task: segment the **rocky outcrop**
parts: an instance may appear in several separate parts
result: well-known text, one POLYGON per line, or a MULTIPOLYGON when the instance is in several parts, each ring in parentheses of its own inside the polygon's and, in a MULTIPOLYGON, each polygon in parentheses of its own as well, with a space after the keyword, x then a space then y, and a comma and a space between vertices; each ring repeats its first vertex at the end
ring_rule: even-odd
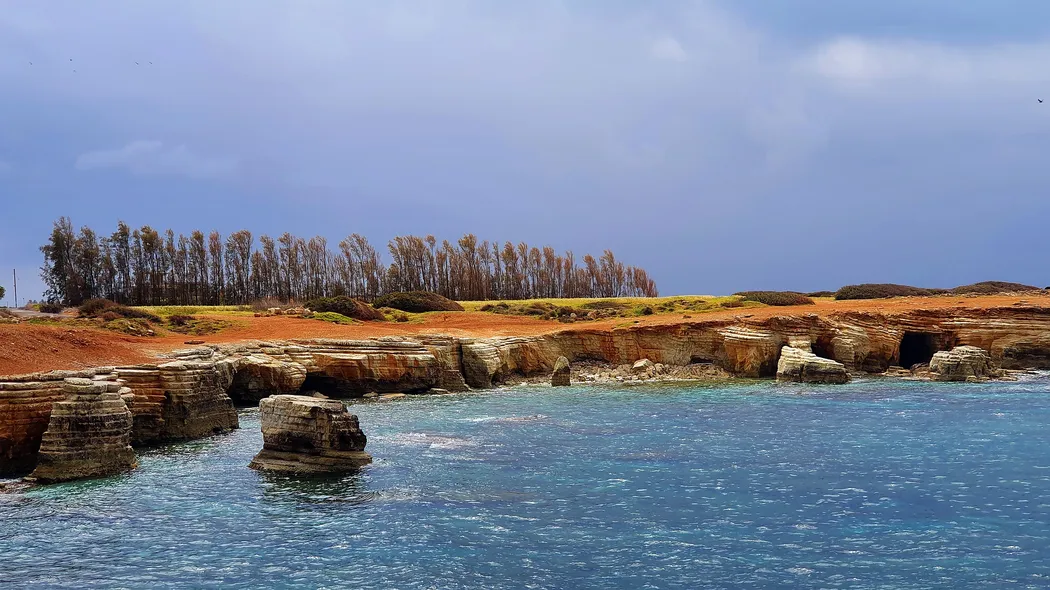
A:
POLYGON ((820 357, 813 353, 801 349, 788 346, 784 346, 778 363, 776 377, 778 381, 783 381, 807 383, 824 383, 841 384, 849 381, 850 377, 844 365, 836 361, 820 357))
POLYGON ((79 378, 94 379, 98 375, 109 375, 112 368, 101 368, 83 371, 58 371, 0 378, 0 476, 28 472, 35 466, 41 441, 49 422, 53 403, 64 400, 67 396, 63 391, 65 378, 79 378))
POLYGON ((994 366, 990 355, 982 349, 974 346, 958 346, 949 351, 940 351, 934 354, 929 364, 929 370, 933 379, 939 381, 978 381, 1001 376, 1002 372, 994 366))
POLYGON ((632 365, 632 372, 637 374, 642 373, 652 372, 655 368, 655 364, 648 358, 644 358, 637 361, 632 365))
POLYGON ((45 483, 105 476, 129 470, 136 466, 135 454, 130 445, 133 418, 124 400, 132 395, 127 388, 120 388, 119 384, 95 381, 82 378, 68 378, 63 381, 62 390, 65 399, 53 403, 48 427, 43 435, 36 467, 30 478, 45 483))
POLYGON ((259 470, 298 473, 325 473, 355 470, 372 462, 371 456, 364 451, 367 441, 356 416, 349 414, 343 402, 296 395, 279 395, 263 399, 259 405, 264 446, 250 464, 251 468, 259 470))
POLYGON ((987 351, 993 365, 1006 369, 1050 368, 1050 308, 1028 305, 973 309, 945 306, 894 313, 852 312, 821 314, 807 312, 759 317, 747 314, 710 320, 699 317, 685 321, 602 329, 575 325, 547 335, 480 339, 433 335, 414 338, 381 338, 366 340, 307 339, 290 341, 258 341, 198 347, 169 353, 162 364, 100 369, 80 374, 65 372, 0 378, 0 473, 31 469, 54 401, 62 399, 60 381, 69 375, 116 381, 132 389, 133 444, 194 438, 237 426, 230 394, 245 404, 266 395, 315 390, 331 397, 358 397, 369 393, 422 393, 437 389, 485 388, 525 378, 550 378, 559 357, 565 357, 576 371, 594 362, 578 381, 609 379, 632 383, 652 379, 747 377, 775 377, 784 345, 841 363, 846 371, 880 373, 901 364, 928 364, 936 352, 967 345, 987 351), (649 358, 653 369, 632 374, 632 363, 649 358))
POLYGON ((297 362, 285 361, 266 356, 249 355, 234 362, 234 375, 228 394, 236 405, 256 405, 263 398, 271 395, 292 394, 299 391, 306 379, 307 373, 306 368, 297 362))
POLYGON ((569 362, 567 358, 561 355, 556 361, 551 378, 551 385, 556 387, 563 386, 570 386, 571 382, 571 371, 569 362))

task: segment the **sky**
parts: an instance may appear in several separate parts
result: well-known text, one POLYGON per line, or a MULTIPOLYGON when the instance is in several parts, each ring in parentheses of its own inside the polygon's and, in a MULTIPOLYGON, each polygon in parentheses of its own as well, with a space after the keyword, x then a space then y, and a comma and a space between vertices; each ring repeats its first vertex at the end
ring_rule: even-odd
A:
POLYGON ((11 304, 11 269, 18 270, 20 299, 41 297, 39 247, 60 215, 108 235, 118 220, 188 233, 195 229, 327 237, 331 244, 356 231, 381 248, 394 235, 431 234, 450 241, 470 231, 483 239, 546 244, 581 255, 611 248, 624 262, 648 269, 663 294, 721 294, 748 289, 821 290, 859 282, 893 282, 944 288, 988 279, 1047 284, 1050 132, 1050 4, 1039 0, 721 0, 354 1, 350 0, 99 0, 0 0, 0 281, 11 304))

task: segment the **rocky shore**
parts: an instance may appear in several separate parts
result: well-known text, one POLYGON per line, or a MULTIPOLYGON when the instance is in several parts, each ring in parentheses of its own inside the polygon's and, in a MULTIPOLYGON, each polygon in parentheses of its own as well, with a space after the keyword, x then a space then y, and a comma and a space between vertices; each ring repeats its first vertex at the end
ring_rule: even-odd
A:
POLYGON ((559 385, 565 383, 565 367, 558 362, 561 357, 568 361, 570 383, 630 383, 657 380, 764 378, 840 384, 854 374, 885 374, 958 381, 998 378, 1004 369, 1050 368, 1050 308, 1023 305, 980 309, 912 310, 894 314, 847 312, 825 315, 797 313, 755 319, 747 315, 715 320, 692 319, 673 323, 606 329, 570 328, 545 335, 480 339, 436 335, 355 340, 311 339, 202 346, 171 352, 154 364, 0 377, 0 474, 27 473, 38 465, 46 432, 59 415, 51 410, 66 399, 66 378, 87 379, 110 391, 128 390, 125 403, 131 415, 131 445, 141 445, 198 438, 238 427, 235 405, 255 405, 268 396, 316 391, 333 398, 374 397, 387 400, 399 394, 465 391, 530 380, 550 382, 557 365, 559 385))

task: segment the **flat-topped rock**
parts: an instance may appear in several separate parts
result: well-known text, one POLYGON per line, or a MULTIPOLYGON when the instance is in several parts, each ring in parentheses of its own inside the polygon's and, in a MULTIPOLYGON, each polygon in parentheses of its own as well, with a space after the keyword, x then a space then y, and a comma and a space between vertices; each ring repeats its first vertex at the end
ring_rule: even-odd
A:
POLYGON ((788 346, 783 346, 777 368, 777 380, 793 382, 841 384, 850 381, 850 375, 843 364, 830 359, 822 358, 811 352, 788 346))
POLYGON ((367 438, 360 428, 357 416, 349 413, 342 401, 295 395, 278 395, 263 399, 260 403, 260 414, 264 445, 249 466, 258 470, 297 473, 326 473, 352 471, 370 463, 372 458, 365 450, 367 438))
POLYGON ((45 483, 106 476, 133 469, 137 464, 135 454, 130 445, 132 428, 132 415, 125 402, 128 390, 121 391, 119 384, 94 381, 83 378, 66 378, 61 389, 66 399, 53 403, 48 427, 42 436, 37 465, 30 478, 45 483))
POLYGON ((1001 371, 993 365, 991 356, 981 348, 973 346, 958 346, 949 351, 939 351, 934 354, 929 364, 930 374, 935 381, 978 381, 1001 376, 1001 371))

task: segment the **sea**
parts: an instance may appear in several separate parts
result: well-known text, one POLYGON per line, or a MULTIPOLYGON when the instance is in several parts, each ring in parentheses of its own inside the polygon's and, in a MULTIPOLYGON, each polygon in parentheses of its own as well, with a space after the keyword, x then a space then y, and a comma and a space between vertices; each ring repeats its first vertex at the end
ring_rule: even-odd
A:
POLYGON ((309 588, 456 589, 948 588, 1050 588, 1050 376, 1035 373, 1015 383, 957 384, 871 379, 840 386, 810 386, 759 381, 717 385, 687 383, 556 388, 528 385, 483 392, 348 404, 363 426, 374 463, 356 474, 300 478, 254 472, 246 466, 262 445, 257 409, 242 410, 240 430, 204 440, 139 450, 139 469, 125 475, 0 494, 0 588, 309 588))

